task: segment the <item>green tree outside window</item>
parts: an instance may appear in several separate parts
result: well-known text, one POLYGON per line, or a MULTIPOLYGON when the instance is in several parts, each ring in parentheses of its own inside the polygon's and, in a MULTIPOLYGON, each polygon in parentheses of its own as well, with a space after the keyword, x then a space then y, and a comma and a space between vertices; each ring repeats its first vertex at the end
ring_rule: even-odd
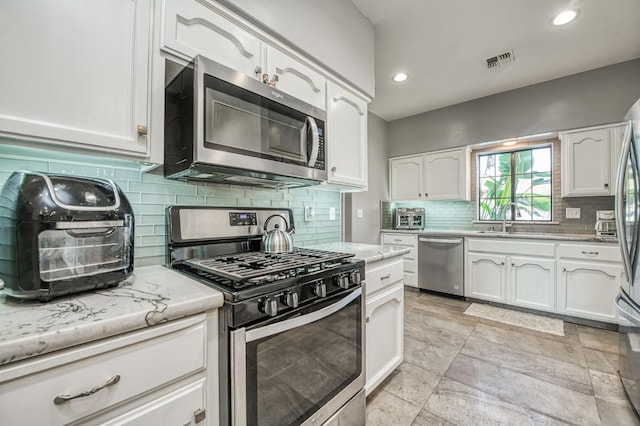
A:
POLYGON ((492 221, 506 219, 512 221, 552 221, 552 155, 551 146, 538 147, 504 152, 482 154, 478 154, 478 186, 479 190, 478 205, 478 220, 492 221))

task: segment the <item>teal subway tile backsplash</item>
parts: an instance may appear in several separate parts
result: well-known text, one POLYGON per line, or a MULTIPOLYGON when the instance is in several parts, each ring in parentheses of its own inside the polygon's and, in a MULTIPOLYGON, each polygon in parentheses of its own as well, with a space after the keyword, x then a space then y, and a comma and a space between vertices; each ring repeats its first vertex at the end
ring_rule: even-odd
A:
POLYGON ((294 220, 297 230, 293 237, 296 247, 341 241, 341 197, 339 192, 313 187, 280 190, 260 189, 249 187, 198 182, 190 183, 165 179, 159 172, 143 173, 138 162, 98 156, 88 156, 4 145, 0 145, 0 186, 14 171, 23 170, 61 173, 87 177, 99 177, 113 179, 125 193, 134 210, 136 223, 135 228, 135 267, 166 264, 166 207, 173 205, 193 205, 292 208, 294 212, 294 220), (304 222, 304 206, 316 206, 316 216, 314 221, 304 222), (336 221, 329 221, 329 207, 336 208, 336 221))

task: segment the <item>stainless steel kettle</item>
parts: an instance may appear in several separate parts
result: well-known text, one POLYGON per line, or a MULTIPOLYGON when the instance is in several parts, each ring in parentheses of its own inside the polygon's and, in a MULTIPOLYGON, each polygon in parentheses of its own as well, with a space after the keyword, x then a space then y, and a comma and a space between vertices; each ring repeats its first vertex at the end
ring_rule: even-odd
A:
POLYGON ((284 216, 279 214, 270 215, 265 221, 264 226, 264 232, 262 240, 263 251, 266 253, 276 253, 293 252, 293 240, 291 236, 296 230, 292 227, 291 227, 284 216), (273 230, 269 231, 267 229, 268 222, 275 217, 279 217, 283 219, 285 224, 287 227, 286 231, 280 230, 280 225, 276 224, 273 230))

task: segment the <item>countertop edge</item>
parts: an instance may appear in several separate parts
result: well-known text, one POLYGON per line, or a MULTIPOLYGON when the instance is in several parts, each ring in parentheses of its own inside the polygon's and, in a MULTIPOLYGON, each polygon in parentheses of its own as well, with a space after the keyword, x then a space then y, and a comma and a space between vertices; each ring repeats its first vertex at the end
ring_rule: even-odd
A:
POLYGON ((438 230, 434 229, 420 230, 403 230, 381 229, 381 233, 388 233, 431 236, 451 236, 508 239, 529 239, 555 241, 580 242, 592 242, 614 244, 618 244, 618 239, 610 237, 599 237, 594 234, 580 234, 532 233, 521 232, 509 233, 505 233, 494 231, 456 230, 438 230))

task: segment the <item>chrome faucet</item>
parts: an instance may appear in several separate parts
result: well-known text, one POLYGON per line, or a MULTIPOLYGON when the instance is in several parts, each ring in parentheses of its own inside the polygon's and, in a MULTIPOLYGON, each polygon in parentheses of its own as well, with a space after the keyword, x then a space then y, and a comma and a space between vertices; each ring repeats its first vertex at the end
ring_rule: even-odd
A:
POLYGON ((507 213, 507 209, 511 207, 511 206, 515 206, 517 209, 517 204, 514 202, 510 202, 504 206, 503 211, 502 231, 503 233, 507 232, 507 228, 510 228, 510 233, 513 225, 513 223, 511 223, 507 225, 506 221, 507 213))

